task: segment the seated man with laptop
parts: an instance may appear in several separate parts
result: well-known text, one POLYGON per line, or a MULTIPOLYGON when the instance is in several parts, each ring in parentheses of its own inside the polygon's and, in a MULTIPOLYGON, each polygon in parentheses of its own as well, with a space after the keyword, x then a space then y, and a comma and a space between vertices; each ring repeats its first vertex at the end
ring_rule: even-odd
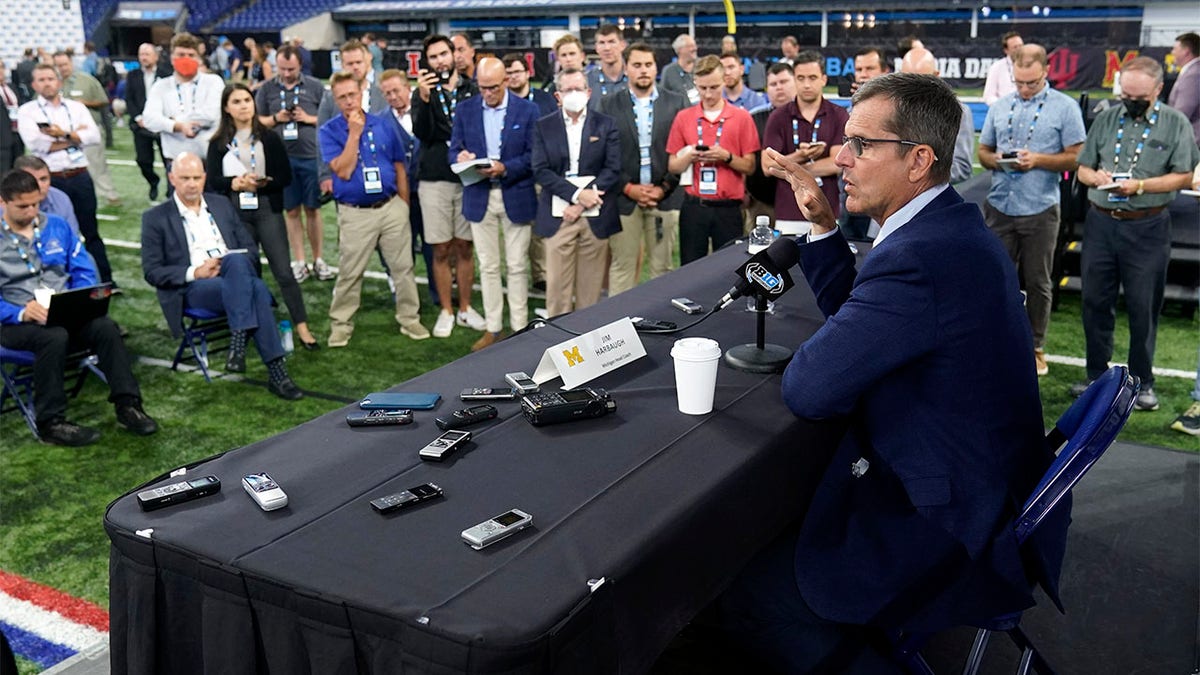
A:
POLYGON ((110 389, 110 400, 115 406, 117 422, 138 436, 156 433, 159 425, 143 411, 139 386, 131 371, 131 361, 115 323, 106 316, 110 285, 98 285, 97 269, 79 237, 61 217, 38 212, 42 197, 36 178, 19 168, 0 177, 0 313, 0 346, 34 353, 34 406, 39 436, 44 442, 69 446, 84 446, 99 440, 99 431, 66 421, 67 401, 63 383, 68 353, 87 347, 96 352, 110 389), (53 302, 56 294, 70 306, 69 311, 60 311, 64 304, 53 302))

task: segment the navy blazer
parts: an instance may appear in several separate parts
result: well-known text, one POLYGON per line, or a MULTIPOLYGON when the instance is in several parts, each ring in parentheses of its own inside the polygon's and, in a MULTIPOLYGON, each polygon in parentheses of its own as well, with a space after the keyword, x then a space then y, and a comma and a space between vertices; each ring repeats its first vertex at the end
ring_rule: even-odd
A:
MULTIPOLYGON (((508 93, 502 138, 500 160, 505 166, 505 175, 499 180, 507 217, 516 225, 526 224, 534 220, 536 197, 531 162, 533 128, 539 114, 537 104, 508 93)), ((449 163, 454 164, 460 151, 467 150, 480 159, 488 156, 483 119, 483 95, 462 100, 456 107, 448 153, 449 163)), ((485 180, 464 187, 462 209, 464 217, 470 222, 481 222, 485 216, 491 184, 485 180)))
MULTIPOLYGON (((595 176, 595 187, 604 193, 599 215, 588 220, 592 232, 599 240, 621 231, 620 215, 617 206, 617 191, 621 185, 621 147, 615 121, 605 114, 588 109, 582 134, 578 172, 580 176, 595 176)), ((552 216, 552 196, 558 196, 569 203, 577 188, 565 178, 570 163, 568 142, 563 114, 559 112, 541 118, 537 123, 537 132, 534 139, 533 166, 537 181, 542 187, 534 230, 537 235, 546 238, 553 236, 561 226, 561 218, 552 216)))
MULTIPOLYGON (((187 285, 186 270, 191 264, 186 232, 174 198, 145 211, 142 218, 141 243, 142 266, 145 280, 157 289, 158 299, 173 335, 179 337, 182 332, 183 296, 187 285)), ((249 232, 241 222, 237 210, 227 198, 218 194, 205 192, 203 197, 228 249, 246 248, 256 261, 259 248, 249 232)))
POLYGON ((815 493, 796 544, 795 577, 805 601, 821 617, 840 622, 929 630, 978 622, 1033 605, 1031 578, 1039 578, 1054 598, 1070 505, 1041 527, 1024 551, 1019 552, 1012 521, 1053 459, 1045 440, 1031 335, 1014 267, 998 239, 987 228, 978 209, 950 188, 870 252, 856 275, 855 259, 841 233, 801 246, 801 265, 828 322, 798 349, 784 375, 782 389, 786 404, 798 416, 809 419, 840 418, 849 426, 815 493), (870 462, 865 474, 856 479, 849 468, 860 457, 870 462))

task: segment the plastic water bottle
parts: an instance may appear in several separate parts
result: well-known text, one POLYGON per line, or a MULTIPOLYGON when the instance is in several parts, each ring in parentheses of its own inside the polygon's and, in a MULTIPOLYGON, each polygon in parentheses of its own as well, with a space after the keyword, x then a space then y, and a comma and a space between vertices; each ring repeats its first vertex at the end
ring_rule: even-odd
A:
POLYGON ((289 320, 281 320, 279 326, 280 337, 285 353, 290 354, 294 352, 294 340, 292 326, 289 320))
POLYGON ((770 225, 770 217, 766 215, 760 215, 756 217, 755 226, 751 232, 749 237, 748 252, 753 255, 765 249, 770 246, 774 239, 774 232, 770 225))

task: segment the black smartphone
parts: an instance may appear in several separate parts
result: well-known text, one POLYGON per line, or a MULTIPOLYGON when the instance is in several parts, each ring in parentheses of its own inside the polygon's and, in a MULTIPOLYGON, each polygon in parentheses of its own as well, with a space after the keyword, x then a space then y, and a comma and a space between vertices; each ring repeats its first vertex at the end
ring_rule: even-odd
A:
POLYGON ((50 127, 52 125, 48 122, 37 122, 37 127, 40 129, 46 129, 50 127))
POLYGON ((698 144, 693 147, 698 152, 705 152, 709 150, 709 146, 702 144, 698 144))
POLYGON ((852 89, 852 81, 849 79, 844 79, 838 83, 838 96, 847 98, 851 96, 853 92, 852 89))

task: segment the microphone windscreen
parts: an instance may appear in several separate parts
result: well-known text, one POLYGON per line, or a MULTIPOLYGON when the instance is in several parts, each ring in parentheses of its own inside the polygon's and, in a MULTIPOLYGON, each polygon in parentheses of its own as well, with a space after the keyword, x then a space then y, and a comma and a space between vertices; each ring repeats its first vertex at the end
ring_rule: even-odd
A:
POLYGON ((790 268, 798 263, 800 255, 799 247, 792 239, 785 237, 780 237, 773 242, 766 250, 767 257, 776 265, 778 270, 782 271, 790 268))

